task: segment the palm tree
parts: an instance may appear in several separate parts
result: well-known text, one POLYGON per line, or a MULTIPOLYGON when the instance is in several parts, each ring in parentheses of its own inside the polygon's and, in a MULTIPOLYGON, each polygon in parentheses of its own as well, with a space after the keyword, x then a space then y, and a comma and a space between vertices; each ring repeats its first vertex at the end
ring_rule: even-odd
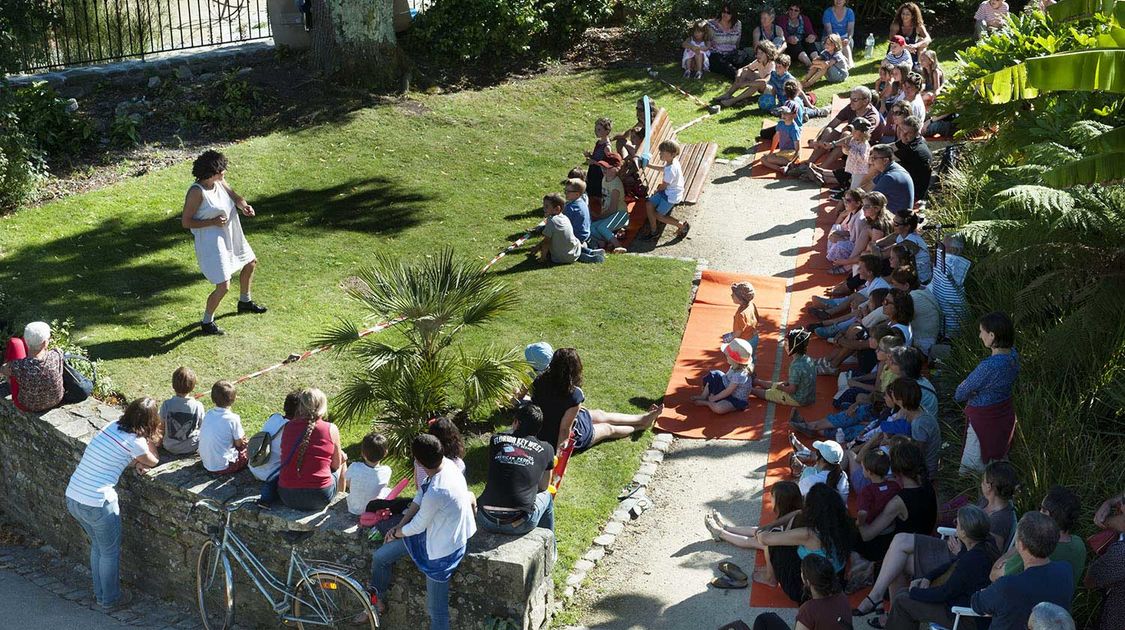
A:
POLYGON ((359 359, 361 367, 351 375, 333 401, 334 411, 344 422, 373 417, 388 430, 392 448, 405 448, 431 417, 456 410, 467 417, 477 411, 498 409, 516 387, 527 383, 529 368, 516 349, 504 351, 489 347, 467 350, 456 340, 466 329, 484 326, 517 305, 517 292, 494 275, 488 275, 474 264, 456 259, 451 248, 411 262, 378 255, 373 264, 358 271, 346 294, 361 303, 371 317, 390 323, 390 328, 398 333, 401 343, 390 343, 394 335, 361 336, 359 323, 342 320, 316 336, 315 344, 334 344, 337 353, 349 353, 359 359))

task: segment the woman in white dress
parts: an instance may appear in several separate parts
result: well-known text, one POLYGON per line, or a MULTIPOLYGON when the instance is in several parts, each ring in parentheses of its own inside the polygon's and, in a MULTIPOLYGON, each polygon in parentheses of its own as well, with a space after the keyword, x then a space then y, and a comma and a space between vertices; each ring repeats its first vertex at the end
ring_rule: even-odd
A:
POLYGON ((220 335, 225 333, 214 323, 214 314, 229 288, 229 279, 235 272, 239 272, 240 296, 237 309, 238 313, 265 313, 267 309, 255 303, 251 298, 251 283, 257 263, 254 253, 244 236, 237 210, 247 217, 255 216, 254 209, 225 182, 224 175, 228 165, 224 154, 209 149, 194 161, 192 172, 196 180, 188 190, 182 215, 182 226, 192 231, 195 241, 195 252, 202 273, 215 287, 208 297, 201 325, 203 334, 220 335))

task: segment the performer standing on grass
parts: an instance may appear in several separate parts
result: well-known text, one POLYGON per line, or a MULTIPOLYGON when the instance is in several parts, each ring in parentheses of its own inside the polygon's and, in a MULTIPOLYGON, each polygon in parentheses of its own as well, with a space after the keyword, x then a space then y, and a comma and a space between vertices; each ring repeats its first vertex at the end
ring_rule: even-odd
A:
POLYGON ((208 297, 201 324, 202 333, 210 335, 221 335, 225 332, 214 323, 215 312, 229 288, 229 278, 239 271, 240 295, 237 313, 264 313, 268 310, 251 300, 251 282, 258 262, 244 235, 237 210, 247 217, 255 216, 254 209, 225 182, 224 175, 228 165, 224 154, 208 149, 193 162, 192 173, 196 180, 187 191, 182 217, 182 226, 194 234, 196 256, 202 273, 215 287, 208 297))

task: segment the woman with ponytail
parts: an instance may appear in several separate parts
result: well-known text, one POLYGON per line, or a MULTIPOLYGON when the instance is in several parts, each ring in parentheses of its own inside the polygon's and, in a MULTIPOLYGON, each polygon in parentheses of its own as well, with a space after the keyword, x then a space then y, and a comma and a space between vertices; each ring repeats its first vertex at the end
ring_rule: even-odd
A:
POLYGON ((346 456, 341 447, 338 428, 324 419, 327 409, 327 398, 320 389, 309 388, 301 390, 295 416, 283 428, 281 444, 281 466, 278 486, 280 499, 287 507, 307 511, 318 511, 327 506, 335 495, 346 472, 346 456))

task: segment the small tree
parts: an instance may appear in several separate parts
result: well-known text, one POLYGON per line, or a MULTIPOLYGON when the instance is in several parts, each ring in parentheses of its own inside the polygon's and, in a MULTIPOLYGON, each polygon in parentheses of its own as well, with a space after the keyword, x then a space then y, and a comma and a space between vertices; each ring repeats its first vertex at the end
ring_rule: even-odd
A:
POLYGON ((394 323, 388 331, 375 336, 361 337, 359 324, 343 320, 317 336, 316 344, 335 344, 338 353, 348 352, 360 360, 362 367, 351 375, 333 401, 334 413, 345 421, 376 416, 377 422, 387 427, 393 448, 406 448, 413 436, 424 429, 427 419, 458 409, 467 415, 499 407, 517 386, 528 383, 528 366, 517 350, 466 349, 456 340, 466 328, 483 326, 517 305, 516 290, 470 263, 457 260, 450 248, 435 255, 407 262, 380 255, 372 265, 359 271, 347 295, 363 304, 371 317, 394 323), (403 341, 393 345, 387 338, 390 331, 398 331, 403 341))
POLYGON ((338 76, 349 81, 371 84, 390 85, 399 77, 403 67, 403 58, 397 46, 394 24, 393 0, 311 0, 311 59, 315 70, 320 74, 338 76))

